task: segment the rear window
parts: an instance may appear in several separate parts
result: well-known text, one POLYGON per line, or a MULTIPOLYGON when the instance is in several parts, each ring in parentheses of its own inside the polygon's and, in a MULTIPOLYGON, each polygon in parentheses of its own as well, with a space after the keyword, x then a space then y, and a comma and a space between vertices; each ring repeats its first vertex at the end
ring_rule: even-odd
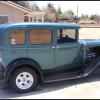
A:
POLYGON ((14 30, 10 32, 10 44, 12 45, 16 45, 25 44, 25 30, 14 30))
POLYGON ((30 31, 30 44, 51 44, 51 30, 47 29, 34 29, 30 31))

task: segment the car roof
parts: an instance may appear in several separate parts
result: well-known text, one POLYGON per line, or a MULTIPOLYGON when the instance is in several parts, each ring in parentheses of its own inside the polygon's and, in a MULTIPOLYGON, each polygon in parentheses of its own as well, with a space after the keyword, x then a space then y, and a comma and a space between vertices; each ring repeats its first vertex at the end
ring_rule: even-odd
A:
POLYGON ((65 23, 59 22, 24 22, 22 23, 9 23, 0 25, 0 29, 6 29, 19 27, 22 28, 32 28, 30 27, 39 28, 80 28, 80 25, 78 24, 65 23))

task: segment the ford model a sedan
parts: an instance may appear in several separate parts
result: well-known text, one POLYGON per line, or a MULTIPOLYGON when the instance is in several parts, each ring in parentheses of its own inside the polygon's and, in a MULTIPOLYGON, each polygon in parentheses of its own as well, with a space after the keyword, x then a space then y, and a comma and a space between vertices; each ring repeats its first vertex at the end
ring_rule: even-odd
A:
POLYGON ((52 82, 56 81, 72 79, 79 78, 86 76, 92 73, 100 64, 100 40, 79 40, 79 30, 80 26, 77 24, 54 23, 13 23, 11 24, 4 24, 0 26, 0 73, 3 78, 4 82, 9 82, 12 88, 19 92, 26 92, 30 91, 34 89, 38 83, 43 82, 52 82))

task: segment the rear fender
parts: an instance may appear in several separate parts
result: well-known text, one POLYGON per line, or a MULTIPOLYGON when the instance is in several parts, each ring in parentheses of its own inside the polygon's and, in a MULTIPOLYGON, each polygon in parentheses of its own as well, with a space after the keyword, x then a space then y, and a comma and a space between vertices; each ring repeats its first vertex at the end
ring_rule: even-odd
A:
POLYGON ((42 82, 43 78, 43 77, 41 68, 39 64, 35 61, 31 59, 25 58, 20 58, 18 59, 17 59, 11 62, 6 68, 5 76, 5 80, 8 81, 12 72, 17 68, 20 68, 21 65, 29 65, 30 66, 37 71, 41 79, 42 82))

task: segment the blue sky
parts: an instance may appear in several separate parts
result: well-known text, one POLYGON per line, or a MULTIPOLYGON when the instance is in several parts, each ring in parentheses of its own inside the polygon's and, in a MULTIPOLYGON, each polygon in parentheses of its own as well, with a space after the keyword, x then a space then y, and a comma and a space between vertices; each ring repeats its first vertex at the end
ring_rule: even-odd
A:
POLYGON ((79 10, 78 8, 79 16, 82 14, 88 14, 90 16, 92 14, 99 14, 100 16, 100 1, 30 1, 30 4, 36 3, 40 8, 47 7, 45 6, 49 3, 52 3, 56 9, 57 8, 60 6, 62 11, 64 11, 69 10, 69 9, 74 11, 75 14, 77 14, 77 3, 78 5, 79 10))

